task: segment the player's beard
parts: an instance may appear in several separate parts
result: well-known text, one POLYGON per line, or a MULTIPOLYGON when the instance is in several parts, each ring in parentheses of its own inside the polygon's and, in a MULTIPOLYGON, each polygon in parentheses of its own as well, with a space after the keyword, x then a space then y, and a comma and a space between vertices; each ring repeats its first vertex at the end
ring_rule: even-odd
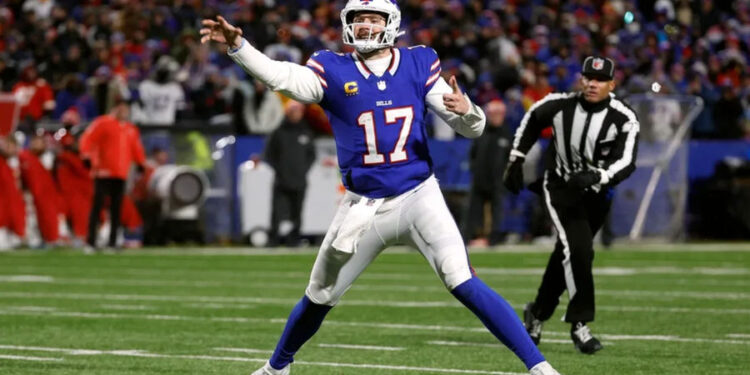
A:
POLYGON ((368 45, 355 47, 358 52, 365 57, 364 55, 369 55, 384 48, 374 46, 374 44, 381 44, 385 35, 384 27, 375 25, 370 27, 362 27, 357 30, 354 36, 355 40, 361 42, 366 42, 368 45))

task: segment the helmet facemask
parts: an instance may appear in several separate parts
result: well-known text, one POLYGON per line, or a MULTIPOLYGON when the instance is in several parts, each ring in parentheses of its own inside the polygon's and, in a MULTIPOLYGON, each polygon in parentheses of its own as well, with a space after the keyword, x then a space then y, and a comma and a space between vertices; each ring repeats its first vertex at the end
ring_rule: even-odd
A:
POLYGON ((341 12, 341 18, 343 26, 343 40, 345 44, 353 46, 359 52, 364 53, 368 53, 376 50, 393 46, 397 37, 404 33, 399 31, 401 21, 399 8, 389 0, 373 0, 364 6, 362 1, 350 0, 341 12), (366 22, 355 22, 356 15, 363 13, 373 13, 381 15, 385 18, 385 25, 379 25, 366 22), (354 33, 358 28, 360 32, 360 36, 354 33))

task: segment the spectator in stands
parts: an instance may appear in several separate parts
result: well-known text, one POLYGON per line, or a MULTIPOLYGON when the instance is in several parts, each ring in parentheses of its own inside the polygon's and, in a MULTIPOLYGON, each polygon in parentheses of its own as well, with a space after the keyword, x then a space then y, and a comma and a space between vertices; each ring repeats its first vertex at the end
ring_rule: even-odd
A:
POLYGON ((686 94, 700 97, 703 101, 704 107, 693 122, 691 129, 693 138, 711 138, 716 137, 717 133, 713 119, 714 107, 719 98, 719 94, 714 89, 706 77, 697 69, 693 68, 693 74, 688 83, 686 94))
POLYGON ((16 69, 15 64, 9 57, 6 53, 0 53, 0 91, 5 92, 10 92, 12 89, 16 79, 18 73, 16 69))
POLYGON ((271 165, 275 172, 273 193, 272 224, 270 236, 271 245, 284 244, 288 246, 298 246, 300 239, 301 216, 304 197, 307 186, 307 174, 314 162, 316 157, 312 134, 307 123, 303 118, 305 110, 304 104, 290 99, 286 104, 285 113, 286 117, 282 125, 271 134, 267 142, 265 152, 265 160, 271 165), (282 234, 281 222, 286 220, 292 222, 292 228, 288 233, 282 234))
POLYGON ((284 118, 284 110, 279 95, 270 90, 261 81, 251 79, 238 82, 233 98, 232 105, 234 116, 234 128, 236 133, 241 135, 246 134, 269 134, 279 127, 284 118))
POLYGON ((95 101, 96 109, 97 114, 108 113, 118 98, 128 97, 130 94, 127 83, 123 77, 119 75, 113 75, 110 67, 106 65, 101 65, 95 70, 94 75, 87 80, 88 89, 95 101))
POLYGON ((64 89, 58 91, 55 101, 56 105, 52 115, 53 118, 60 120, 62 116, 68 109, 74 109, 83 120, 88 121, 92 119, 98 115, 96 103, 92 97, 87 91, 81 74, 70 74, 66 76, 64 89))
POLYGON ((37 69, 32 62, 22 69, 21 76, 21 80, 15 84, 12 90, 21 106, 20 112, 21 126, 21 130, 32 131, 36 128, 36 122, 40 120, 43 116, 49 115, 55 108, 54 92, 46 80, 38 76, 37 69))
POLYGON ((465 217, 463 221, 462 235, 465 241, 470 243, 479 233, 483 232, 485 221, 485 205, 489 203, 490 219, 490 231, 487 239, 490 246, 498 244, 502 239, 501 226, 503 215, 503 203, 506 190, 503 184, 501 171, 504 171, 511 146, 511 133, 504 124, 506 112, 506 105, 501 100, 492 100, 484 107, 487 118, 487 126, 484 132, 480 137, 473 140, 469 157, 472 180, 465 217))
POLYGON ((277 32, 277 43, 271 44, 266 47, 263 52, 266 55, 275 60, 292 62, 298 64, 302 63, 302 53, 300 49, 291 44, 292 36, 289 25, 282 25, 277 32))
POLYGON ((63 212, 60 208, 61 199, 52 175, 42 164, 41 157, 46 150, 46 142, 43 133, 38 133, 31 138, 28 149, 23 151, 19 155, 21 177, 24 188, 32 195, 39 232, 44 243, 42 246, 56 244, 59 238, 59 215, 63 212))
POLYGON ((173 80, 173 74, 178 69, 175 61, 167 56, 163 56, 156 65, 156 70, 153 77, 146 80, 141 83, 138 88, 140 109, 134 119, 138 123, 146 125, 174 125, 180 111, 185 108, 185 95, 181 86, 173 80))
POLYGON ((721 95, 714 108, 714 122, 717 128, 718 134, 720 138, 734 139, 739 138, 744 135, 741 120, 744 113, 742 105, 737 93, 739 89, 733 85, 729 78, 725 78, 720 84, 721 95))
POLYGON ((120 225, 122 201, 125 190, 125 182, 127 178, 132 164, 137 164, 142 171, 145 158, 138 129, 129 121, 130 117, 129 103, 121 99, 108 114, 100 116, 91 123, 82 136, 80 142, 81 154, 91 166, 94 178, 94 197, 89 218, 89 226, 87 236, 87 246, 84 250, 90 253, 96 249, 96 241, 99 224, 99 213, 103 207, 105 198, 109 198, 110 209, 109 211, 110 229, 108 247, 117 249, 117 238, 120 225))
POLYGON ((38 19, 43 20, 49 18, 52 10, 55 5, 55 0, 28 0, 24 2, 23 7, 22 6, 23 11, 29 11, 33 12, 38 19))

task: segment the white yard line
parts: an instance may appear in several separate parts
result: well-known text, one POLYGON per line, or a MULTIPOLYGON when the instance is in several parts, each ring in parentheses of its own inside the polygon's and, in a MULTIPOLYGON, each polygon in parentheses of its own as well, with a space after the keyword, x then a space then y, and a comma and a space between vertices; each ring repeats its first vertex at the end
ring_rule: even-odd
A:
POLYGON ((14 360, 33 361, 48 362, 52 362, 63 361, 63 358, 41 357, 26 356, 6 355, 0 354, 0 359, 14 360))
POLYGON ((6 282, 7 283, 49 283, 54 281, 53 277, 48 276, 36 275, 0 275, 0 283, 6 282))
POLYGON ((403 347, 377 346, 361 345, 332 344, 321 343, 316 346, 327 348, 354 349, 352 350, 363 350, 386 351, 401 351, 407 349, 403 347))
MULTIPOLYGON (((96 319, 119 319, 123 320, 132 319, 169 321, 228 322, 232 323, 285 324, 286 320, 281 318, 271 319, 236 317, 198 317, 174 315, 161 315, 149 314, 145 315, 129 314, 97 313, 62 311, 49 311, 45 312, 29 311, 18 311, 10 309, 0 310, 0 315, 29 316, 62 317, 96 319)), ((325 320, 326 326, 344 326, 349 327, 406 330, 431 331, 445 331, 487 333, 486 327, 468 327, 435 325, 359 322, 346 322, 325 320)), ((685 342, 742 345, 750 345, 750 341, 700 338, 687 338, 671 335, 636 335, 614 334, 600 334, 600 338, 613 341, 632 340, 674 342, 685 342)), ((569 332, 545 331, 546 336, 569 337, 569 332)))
MULTIPOLYGON (((485 347, 502 349, 506 347, 501 342, 493 343, 464 342, 454 341, 448 341, 434 340, 432 341, 427 341, 427 344, 441 346, 471 347, 485 347)), ((544 343, 567 344, 567 345, 572 344, 572 340, 552 339, 544 338, 543 341, 544 343)), ((603 343, 611 345, 612 344, 611 343, 603 343)))
POLYGON ((24 311, 44 312, 55 311, 59 309, 55 307, 43 306, 6 306, 7 309, 11 309, 15 310, 24 311))
MULTIPOLYGON (((593 267, 593 273, 597 276, 627 276, 647 274, 652 275, 710 275, 714 276, 731 275, 746 275, 750 274, 750 269, 739 267, 683 267, 665 266, 663 267, 593 267)), ((480 277, 483 275, 542 275, 544 272, 544 268, 506 268, 484 267, 476 267, 475 270, 480 277)))
MULTIPOLYGON (((246 303, 292 305, 297 303, 300 299, 282 298, 240 297, 196 296, 159 295, 117 294, 64 293, 48 293, 0 292, 0 298, 35 298, 58 299, 93 300, 138 301, 181 302, 231 303, 246 303)), ((461 307, 462 305, 456 301, 427 301, 423 302, 401 301, 359 300, 345 300, 340 305, 355 306, 374 306, 420 308, 441 307, 461 307)))
MULTIPOLYGON (((201 355, 175 355, 152 353, 141 350, 114 350, 110 351, 98 350, 42 347, 32 347, 5 345, 0 345, 0 349, 15 350, 60 352, 65 354, 88 355, 107 355, 133 357, 155 358, 186 359, 230 361, 265 363, 267 359, 255 358, 228 357, 201 355)), ((396 371, 440 373, 465 374, 492 375, 524 375, 527 373, 459 369, 426 367, 404 366, 373 364, 360 364, 329 362, 295 361, 296 366, 302 365, 328 367, 341 368, 372 369, 378 369, 396 371)))
POLYGON ((732 334, 727 334, 726 336, 731 338, 740 339, 750 339, 750 334, 745 334, 736 333, 732 334))
MULTIPOLYGON (((225 304, 229 308, 234 304, 240 304, 239 308, 246 308, 253 304, 294 305, 299 299, 285 298, 241 297, 201 296, 190 295, 186 296, 172 295, 124 294, 74 293, 24 292, 0 292, 0 298, 45 299, 52 300, 61 299, 111 301, 145 301, 213 304, 215 306, 225 304)), ((666 297, 680 298, 718 300, 750 300, 750 293, 728 292, 713 292, 627 291, 597 290, 598 295, 605 296, 630 297, 638 299, 649 297, 662 300, 666 297)), ((339 306, 365 306, 407 308, 464 308, 461 304, 454 300, 436 301, 395 301, 343 299, 339 306)), ((712 314, 719 314, 726 312, 732 314, 748 314, 750 309, 726 309, 641 306, 617 305, 612 306, 602 305, 603 309, 608 311, 651 312, 655 311, 674 312, 690 312, 712 314)))
POLYGON ((248 348, 232 348, 216 347, 218 348, 213 348, 213 350, 239 353, 254 354, 271 354, 274 352, 271 350, 264 350, 248 348))
POLYGON ((157 308, 155 306, 141 305, 114 304, 102 304, 98 306, 103 309, 112 310, 136 311, 153 310, 157 308))
MULTIPOLYGON (((669 313, 716 314, 724 315, 728 314, 737 315, 750 315, 750 309, 738 309, 702 308, 665 307, 645 306, 629 306, 625 305, 619 306, 602 306, 596 305, 597 310, 613 312, 637 312, 652 313, 657 312, 661 313, 665 312, 669 313)), ((520 305, 516 308, 520 310, 524 307, 520 305)))

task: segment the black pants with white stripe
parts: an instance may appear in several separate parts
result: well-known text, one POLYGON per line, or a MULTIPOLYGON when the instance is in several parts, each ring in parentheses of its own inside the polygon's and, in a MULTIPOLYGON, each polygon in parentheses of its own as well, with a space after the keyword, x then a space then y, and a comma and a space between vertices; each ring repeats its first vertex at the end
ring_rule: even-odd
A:
POLYGON ((589 322, 594 320, 595 309, 594 286, 592 267, 594 257, 593 238, 604 222, 610 207, 611 199, 611 188, 600 192, 574 190, 565 186, 565 182, 554 174, 548 172, 544 187, 544 197, 550 217, 558 232, 558 236, 555 248, 550 258, 535 300, 534 315, 543 322, 551 317, 563 292, 568 290, 569 302, 565 318, 566 322, 589 322))

